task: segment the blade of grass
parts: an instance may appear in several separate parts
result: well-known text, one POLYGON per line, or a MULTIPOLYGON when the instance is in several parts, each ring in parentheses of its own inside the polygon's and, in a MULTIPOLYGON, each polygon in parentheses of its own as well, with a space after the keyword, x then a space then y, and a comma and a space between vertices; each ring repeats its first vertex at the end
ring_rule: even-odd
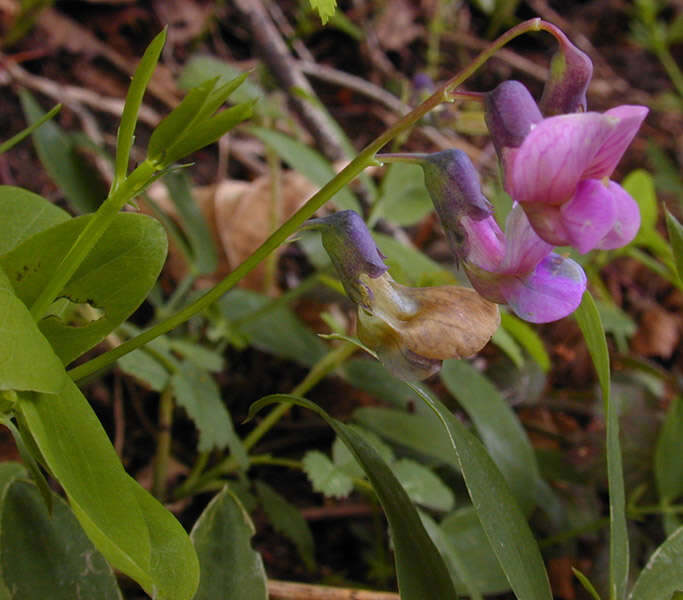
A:
POLYGON ((622 460, 619 438, 619 425, 617 405, 610 398, 610 370, 608 349, 605 334, 596 304, 589 292, 585 292, 582 302, 575 313, 575 317, 586 341, 587 346, 598 376, 602 393, 607 433, 606 445, 610 516, 610 600, 622 600, 625 596, 628 576, 629 556, 629 544, 626 520, 626 512, 622 460))

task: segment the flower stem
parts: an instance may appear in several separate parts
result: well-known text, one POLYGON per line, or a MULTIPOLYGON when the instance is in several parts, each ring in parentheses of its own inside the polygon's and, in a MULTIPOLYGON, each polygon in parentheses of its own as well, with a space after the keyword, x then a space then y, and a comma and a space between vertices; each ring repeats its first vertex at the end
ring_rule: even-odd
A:
POLYGON ((153 494, 158 500, 163 500, 166 490, 166 480, 168 469, 171 445, 171 430, 172 426, 174 405, 173 390, 171 386, 167 386, 162 393, 160 398, 158 422, 159 430, 157 440, 157 445, 154 465, 153 494))
MULTIPOLYGON (((400 119, 361 151, 349 164, 313 196, 242 263, 213 288, 194 302, 168 318, 117 347, 69 371, 72 378, 78 380, 102 369, 122 356, 183 323, 215 302, 257 266, 272 252, 283 243, 309 218, 340 190, 361 174, 364 169, 374 161, 375 154, 394 138, 410 128, 435 107, 447 100, 451 91, 463 83, 501 47, 516 37, 530 31, 539 31, 542 22, 539 17, 519 24, 502 35, 476 57, 472 63, 441 86, 421 104, 400 119)), ((60 288, 67 282, 68 278, 61 283, 60 288)))

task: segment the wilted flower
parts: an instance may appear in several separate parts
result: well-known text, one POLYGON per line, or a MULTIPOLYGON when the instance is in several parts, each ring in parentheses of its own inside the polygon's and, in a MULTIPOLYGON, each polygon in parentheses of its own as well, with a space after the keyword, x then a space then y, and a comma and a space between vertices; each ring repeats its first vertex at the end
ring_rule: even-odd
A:
POLYGON ((572 245, 582 254, 594 248, 611 249, 626 245, 634 238, 640 224, 640 216, 636 202, 622 187, 609 179, 620 159, 638 130, 648 111, 647 107, 625 105, 600 113, 591 112, 562 115, 541 119, 529 92, 519 82, 507 81, 487 95, 485 115, 504 170, 505 188, 512 198, 521 204, 533 228, 543 240, 555 245, 572 245))
POLYGON ((487 202, 481 191, 478 175, 467 155, 459 150, 448 150, 426 156, 422 159, 425 181, 456 257, 461 261, 473 286, 482 296, 496 303, 508 303, 517 315, 528 321, 540 323, 556 320, 573 312, 580 302, 586 286, 586 278, 582 269, 576 262, 552 252, 552 246, 541 239, 532 229, 520 205, 515 204, 508 216, 504 234, 492 215, 484 210, 487 202))
POLYGON ((349 296, 358 306, 358 320, 357 331, 359 339, 375 352, 386 368, 397 377, 408 380, 423 379, 436 373, 445 359, 472 356, 485 345, 498 327, 500 318, 497 306, 483 298, 472 289, 455 286, 443 286, 416 288, 401 285, 392 279, 364 222, 355 212, 349 210, 339 212, 327 217, 308 221, 303 228, 319 230, 325 247, 349 296))

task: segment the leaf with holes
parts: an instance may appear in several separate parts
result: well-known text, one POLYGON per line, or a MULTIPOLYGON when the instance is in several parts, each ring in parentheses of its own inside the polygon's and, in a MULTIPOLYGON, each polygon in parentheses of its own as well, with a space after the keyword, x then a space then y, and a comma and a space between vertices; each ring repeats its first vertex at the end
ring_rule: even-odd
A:
MULTIPOLYGON (((164 230, 157 221, 147 216, 130 213, 117 214, 111 225, 60 293, 60 297, 67 297, 72 303, 87 305, 79 307, 67 306, 61 315, 48 316, 39 322, 39 327, 63 362, 67 364, 95 345, 131 314, 145 298, 154 284, 165 260, 167 244, 164 230)), ((0 267, 4 268, 11 280, 17 295, 27 306, 32 305, 59 265, 64 256, 91 217, 83 216, 61 223, 34 235, 0 258, 0 267)))

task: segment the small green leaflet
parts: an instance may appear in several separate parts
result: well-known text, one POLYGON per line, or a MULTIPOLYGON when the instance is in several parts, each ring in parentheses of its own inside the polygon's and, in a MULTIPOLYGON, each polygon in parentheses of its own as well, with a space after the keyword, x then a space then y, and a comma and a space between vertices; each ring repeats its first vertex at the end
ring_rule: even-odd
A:
POLYGON ((323 25, 326 25, 330 17, 334 16, 336 9, 336 0, 309 0, 312 9, 317 11, 323 25))

